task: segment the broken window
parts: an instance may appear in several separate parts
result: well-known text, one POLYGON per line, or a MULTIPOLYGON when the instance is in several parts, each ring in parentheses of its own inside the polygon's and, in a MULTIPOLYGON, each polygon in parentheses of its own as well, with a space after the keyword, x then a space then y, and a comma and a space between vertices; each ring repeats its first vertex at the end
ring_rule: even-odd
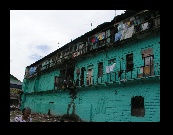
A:
POLYGON ((145 113, 144 102, 144 97, 140 96, 136 96, 132 98, 131 99, 131 116, 135 116, 144 117, 145 113))
POLYGON ((115 39, 115 35, 116 31, 115 33, 115 29, 116 28, 112 27, 110 29, 110 42, 113 43, 115 39))
POLYGON ((153 49, 151 48, 149 48, 142 51, 142 57, 144 61, 143 73, 145 76, 154 75, 154 63, 153 58, 154 60, 153 49))
POLYGON ((159 27, 160 25, 160 17, 158 17, 154 19, 154 27, 159 27))
POLYGON ((69 53, 71 54, 73 51, 73 47, 71 45, 69 48, 69 53))
POLYGON ((87 52, 87 48, 86 43, 85 41, 82 49, 82 53, 86 53, 87 52))
POLYGON ((78 49, 78 55, 82 54, 82 49, 84 44, 85 43, 82 42, 78 43, 78 47, 79 51, 78 49))
POLYGON ((127 54, 126 57, 126 71, 128 72, 129 71, 133 71, 133 64, 134 66, 133 61, 133 53, 129 54, 127 54))
POLYGON ((86 71, 85 67, 82 67, 81 70, 80 81, 80 85, 83 86, 84 84, 84 71, 86 71))
POLYGON ((105 38, 108 38, 108 35, 109 31, 108 29, 105 33, 105 38))
POLYGON ((79 74, 77 74, 76 81, 76 86, 79 86, 79 74))
POLYGON ((62 57, 62 53, 58 53, 57 56, 56 60, 57 58, 57 64, 60 64, 62 60, 61 61, 62 57))
POLYGON ((25 77, 28 77, 29 75, 29 68, 26 68, 25 71, 25 77))
POLYGON ((55 76, 54 81, 54 89, 61 89, 63 85, 63 78, 59 76, 55 76))
POLYGON ((103 46, 101 45, 105 44, 105 41, 106 37, 105 39, 106 31, 102 31, 104 32, 99 33, 99 38, 100 44, 99 45, 103 46))
POLYGON ((64 59, 67 59, 69 54, 69 49, 68 47, 65 51, 64 49, 64 59))
POLYGON ((66 84, 67 82, 67 87, 69 88, 73 86, 73 79, 72 75, 69 74, 67 78, 66 84))
POLYGON ((78 47, 77 49, 77 45, 74 45, 74 51, 77 51, 78 47))
POLYGON ((30 67, 29 72, 30 76, 31 75, 35 74, 36 71, 36 67, 30 67))
POLYGON ((141 31, 141 26, 140 22, 141 24, 140 17, 138 14, 136 17, 135 15, 134 25, 134 29, 135 33, 141 31))
POLYGON ((101 63, 98 63, 98 78, 103 76, 103 62, 99 62, 101 63))
POLYGON ((55 64, 55 56, 53 56, 50 61, 50 67, 54 66, 55 64))
POLYGON ((36 69, 36 72, 39 73, 41 71, 42 65, 43 64, 39 64, 36 69))
POLYGON ((73 52, 72 56, 73 58, 79 55, 78 52, 78 46, 75 44, 73 47, 73 52))

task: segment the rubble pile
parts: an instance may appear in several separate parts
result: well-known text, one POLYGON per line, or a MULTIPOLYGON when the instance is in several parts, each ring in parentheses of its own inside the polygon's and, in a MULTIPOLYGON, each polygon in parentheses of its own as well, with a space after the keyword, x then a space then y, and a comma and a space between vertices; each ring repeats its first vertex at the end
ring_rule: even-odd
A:
POLYGON ((64 114, 61 118, 61 122, 67 122, 65 121, 70 122, 83 122, 85 121, 81 120, 79 116, 75 114, 71 114, 71 115, 64 114))
POLYGON ((22 111, 18 110, 10 110, 10 122, 14 122, 14 120, 17 115, 22 115, 22 111))
POLYGON ((20 106, 11 105, 10 108, 10 110, 14 110, 12 111, 16 110, 20 110, 19 107, 20 106))
MULTIPOLYGON (((36 113, 31 113, 31 117, 33 122, 83 122, 85 121, 81 120, 79 116, 75 114, 73 114, 67 115, 67 114, 60 116, 54 116, 49 114, 48 116, 48 114, 36 113)), ((14 120, 17 115, 22 115, 22 111, 18 110, 11 110, 10 113, 10 122, 15 122, 14 120)))

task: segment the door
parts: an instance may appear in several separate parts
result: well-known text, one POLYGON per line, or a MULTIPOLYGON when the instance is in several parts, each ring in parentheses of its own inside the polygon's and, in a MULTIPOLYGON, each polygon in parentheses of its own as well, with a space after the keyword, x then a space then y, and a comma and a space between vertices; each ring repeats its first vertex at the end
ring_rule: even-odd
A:
POLYGON ((87 78, 87 83, 88 85, 92 85, 92 69, 88 69, 87 78))

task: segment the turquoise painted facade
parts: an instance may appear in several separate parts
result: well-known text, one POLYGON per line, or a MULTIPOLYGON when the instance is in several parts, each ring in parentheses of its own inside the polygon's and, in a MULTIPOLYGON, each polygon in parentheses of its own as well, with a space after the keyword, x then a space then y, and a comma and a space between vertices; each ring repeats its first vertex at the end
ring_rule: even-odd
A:
MULTIPOLYGON (((133 36, 128 37, 126 31, 121 31, 122 35, 120 41, 115 41, 116 37, 116 33, 113 34, 113 41, 112 36, 111 29, 114 24, 113 22, 105 26, 101 30, 97 28, 86 35, 79 38, 56 51, 26 68, 26 74, 23 83, 23 87, 24 93, 22 97, 22 108, 29 106, 33 112, 38 112, 47 114, 49 110, 53 115, 76 114, 83 120, 87 122, 156 122, 160 121, 160 24, 156 28, 156 20, 158 24, 158 15, 153 17, 154 26, 146 29, 140 30, 137 34, 137 30, 133 30, 133 36), (106 34, 97 42, 90 41, 90 39, 93 35, 105 32, 106 34), (70 74, 72 82, 71 83, 67 82, 68 76, 70 74), (55 86, 56 77, 58 78, 59 84, 55 86), (35 67, 41 70, 35 70, 30 68, 35 67)), ((119 18, 118 24, 120 27, 121 22, 138 14, 142 18, 141 11, 137 12, 132 14, 122 20, 119 18)), ((127 28, 136 27, 135 23, 127 28)), ((151 13, 148 10, 146 14, 151 13)), ((120 32, 120 28, 118 28, 118 32, 120 32)))

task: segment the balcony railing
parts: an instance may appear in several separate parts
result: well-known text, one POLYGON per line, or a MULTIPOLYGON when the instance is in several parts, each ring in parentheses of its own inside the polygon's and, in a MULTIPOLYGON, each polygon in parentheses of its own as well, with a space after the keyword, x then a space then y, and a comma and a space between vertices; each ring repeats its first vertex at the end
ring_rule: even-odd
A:
POLYGON ((155 65, 149 66, 141 66, 133 68, 131 71, 125 70, 122 69, 121 71, 117 71, 105 74, 101 77, 94 78, 96 77, 92 76, 88 79, 88 77, 86 77, 86 83, 85 80, 83 85, 78 84, 77 86, 83 86, 98 85, 102 84, 113 83, 129 81, 135 80, 143 78, 147 78, 160 77, 160 64, 158 63, 153 64, 155 65))
MULTIPOLYGON (((76 50, 77 51, 67 53, 66 55, 59 59, 51 62, 48 62, 48 64, 43 65, 41 69, 37 70, 37 73, 36 70, 33 74, 29 75, 30 74, 26 75, 25 74, 25 78, 31 78, 36 76, 39 71, 40 74, 40 72, 49 70, 50 68, 54 68, 62 65, 66 60, 79 58, 80 55, 80 59, 83 55, 93 52, 91 51, 99 51, 99 49, 104 49, 102 48, 108 47, 113 44, 117 45, 117 43, 119 44, 125 40, 127 39, 124 39, 120 41, 114 41, 115 35, 110 35, 110 36, 101 40, 100 40, 96 43, 94 43, 90 44, 90 42, 87 46, 85 45, 84 44, 83 48, 76 50)), ((133 31, 132 37, 138 36, 140 34, 138 33, 143 33, 144 31, 153 30, 156 28, 160 28, 160 16, 156 16, 158 17, 153 18, 139 24, 134 26, 134 33, 133 31)), ((123 72, 125 72, 124 69, 123 72)))
MULTIPOLYGON (((156 62, 152 65, 148 66, 139 66, 134 68, 130 71, 125 70, 117 71, 105 74, 102 74, 104 75, 100 77, 90 76, 85 78, 87 79, 82 81, 78 79, 74 80, 72 79, 65 81, 67 80, 63 77, 60 77, 59 79, 60 81, 55 85, 54 90, 60 90, 65 89, 63 90, 70 88, 74 88, 75 86, 79 87, 80 86, 96 86, 104 84, 104 85, 109 84, 114 84, 122 82, 137 80, 141 79, 150 78, 154 78, 159 77, 160 79, 160 62, 154 61, 156 62)), ((40 91, 35 91, 38 92, 40 91)))

